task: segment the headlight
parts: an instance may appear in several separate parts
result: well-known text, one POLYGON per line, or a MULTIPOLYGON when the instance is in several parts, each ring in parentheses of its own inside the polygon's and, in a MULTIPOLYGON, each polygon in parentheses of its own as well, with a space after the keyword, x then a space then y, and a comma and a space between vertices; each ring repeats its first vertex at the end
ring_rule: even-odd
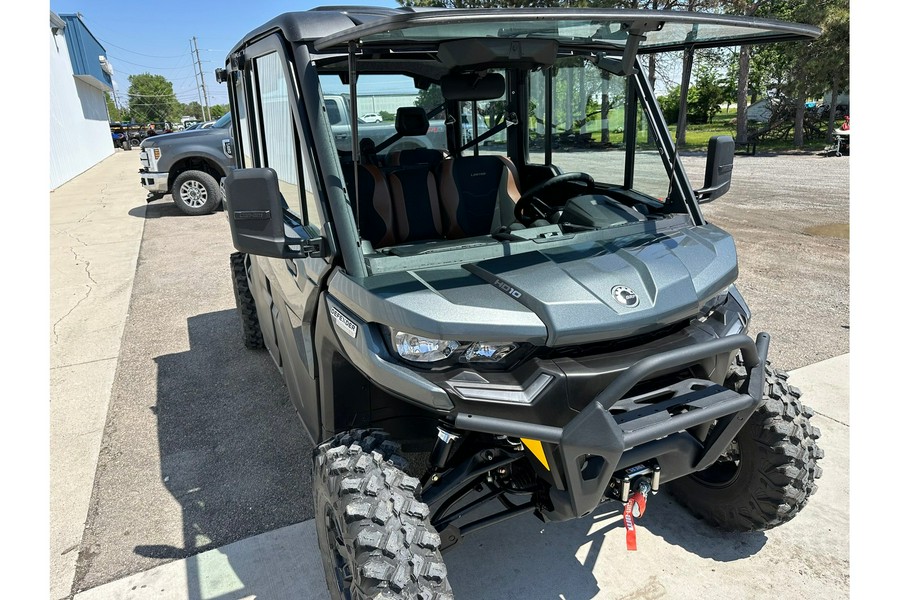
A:
POLYGON ((459 346, 458 341, 433 339, 396 330, 393 334, 394 345, 399 356, 404 359, 415 362, 435 362, 448 358, 459 346))
POLYGON ((518 348, 517 344, 510 342, 489 343, 477 342, 470 345, 462 356, 462 360, 468 362, 496 363, 501 361, 518 348))
POLYGON ((410 362, 427 363, 433 363, 450 359, 459 363, 475 363, 485 365, 502 363, 520 347, 518 343, 508 342, 461 342, 453 340, 441 340, 395 330, 391 330, 391 336, 394 347, 399 357, 410 362))

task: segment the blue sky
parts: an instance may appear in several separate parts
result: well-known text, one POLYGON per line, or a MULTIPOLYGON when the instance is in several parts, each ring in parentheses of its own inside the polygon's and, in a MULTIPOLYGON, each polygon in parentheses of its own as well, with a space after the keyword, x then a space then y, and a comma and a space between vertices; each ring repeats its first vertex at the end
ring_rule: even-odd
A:
POLYGON ((198 96, 190 49, 190 39, 196 35, 210 104, 227 104, 227 92, 224 85, 215 83, 214 69, 224 66, 225 55, 246 33, 281 13, 302 10, 322 5, 350 4, 394 7, 399 6, 395 0, 368 0, 349 2, 294 0, 276 0, 244 1, 222 0, 177 1, 168 0, 112 2, 108 0, 51 0, 49 9, 58 14, 81 13, 84 23, 106 49, 108 57, 114 69, 119 98, 127 99, 128 75, 148 72, 164 76, 173 83, 173 88, 180 102, 198 101, 198 96))

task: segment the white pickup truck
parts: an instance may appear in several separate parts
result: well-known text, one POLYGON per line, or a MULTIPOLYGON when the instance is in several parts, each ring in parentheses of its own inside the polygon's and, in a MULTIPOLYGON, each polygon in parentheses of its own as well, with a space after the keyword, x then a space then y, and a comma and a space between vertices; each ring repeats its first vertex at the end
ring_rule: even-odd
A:
MULTIPOLYGON (((324 99, 326 111, 333 130, 338 151, 350 151, 351 136, 349 102, 349 98, 342 95, 325 95, 324 99)), ((446 127, 444 121, 439 119, 432 119, 427 134, 422 136, 402 137, 382 151, 386 153, 412 148, 447 148, 446 137, 446 127)), ((369 123, 360 118, 358 122, 358 139, 370 138, 376 146, 388 139, 397 132, 393 122, 369 123)))

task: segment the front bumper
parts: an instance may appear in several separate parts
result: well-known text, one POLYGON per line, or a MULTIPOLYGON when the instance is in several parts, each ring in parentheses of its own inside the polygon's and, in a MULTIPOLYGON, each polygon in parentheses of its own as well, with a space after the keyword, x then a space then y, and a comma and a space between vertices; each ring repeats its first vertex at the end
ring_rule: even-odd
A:
POLYGON ((141 178, 141 185, 150 192, 157 195, 162 195, 168 192, 168 172, 150 172, 142 169, 140 170, 141 178))
POLYGON ((169 173, 155 171, 158 166, 158 162, 160 155, 158 148, 142 148, 139 156, 142 167, 140 169, 142 186, 150 192, 153 196, 159 197, 169 192, 169 173))
POLYGON ((764 398, 765 364, 769 342, 768 334, 760 333, 755 343, 746 334, 731 335, 690 346, 666 351, 642 359, 623 371, 565 426, 558 427, 459 412, 453 422, 458 429, 533 440, 541 443, 555 483, 549 491, 549 503, 540 510, 547 520, 565 520, 590 514, 605 498, 616 497, 609 486, 614 474, 628 467, 654 460, 660 467, 661 483, 707 468, 717 460, 764 398), (712 356, 729 355, 739 351, 749 374, 744 390, 735 391, 704 379, 683 379, 674 384, 626 397, 637 386, 664 372, 670 372, 712 356), (701 426, 713 424, 702 440, 691 433, 701 426))

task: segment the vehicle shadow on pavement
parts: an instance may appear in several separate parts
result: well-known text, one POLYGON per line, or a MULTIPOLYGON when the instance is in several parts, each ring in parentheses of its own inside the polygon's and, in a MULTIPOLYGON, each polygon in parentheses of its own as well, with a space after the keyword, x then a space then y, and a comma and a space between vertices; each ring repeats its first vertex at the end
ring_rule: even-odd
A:
MULTIPOLYGON (((621 504, 612 502, 601 505, 591 516, 562 523, 543 523, 532 515, 522 515, 500 525, 474 533, 444 554, 453 591, 460 598, 563 598, 567 600, 601 597, 610 591, 602 589, 602 581, 610 581, 610 573, 622 574, 624 566, 632 570, 637 562, 643 565, 658 564, 661 554, 688 553, 717 562, 729 562, 744 559, 756 554, 765 546, 767 539, 763 532, 731 533, 717 530, 692 516, 663 490, 648 502, 647 513, 637 521, 637 552, 627 552, 621 504)), ((647 588, 639 597, 662 597, 656 591, 647 588)))
MULTIPOLYGON (((186 351, 156 357, 157 377, 157 397, 154 411, 157 418, 160 470, 165 488, 181 507, 184 544, 139 544, 133 551, 143 557, 167 560, 180 559, 308 519, 313 515, 310 485, 311 444, 292 407, 278 372, 267 352, 246 350, 240 340, 240 322, 234 309, 187 317, 190 346, 186 351)), ((189 560, 187 564, 189 598, 208 598, 209 579, 220 579, 221 565, 189 560)), ((241 567, 233 565, 227 576, 239 582, 253 580, 256 574, 236 572, 241 567)))
MULTIPOLYGON (((207 215, 196 216, 188 215, 178 208, 174 201, 168 200, 156 200, 156 201, 135 207, 129 210, 128 214, 133 217, 152 219, 167 217, 188 217, 194 219, 201 218, 207 215)), ((218 210, 211 213, 214 215, 219 212, 218 210)))

